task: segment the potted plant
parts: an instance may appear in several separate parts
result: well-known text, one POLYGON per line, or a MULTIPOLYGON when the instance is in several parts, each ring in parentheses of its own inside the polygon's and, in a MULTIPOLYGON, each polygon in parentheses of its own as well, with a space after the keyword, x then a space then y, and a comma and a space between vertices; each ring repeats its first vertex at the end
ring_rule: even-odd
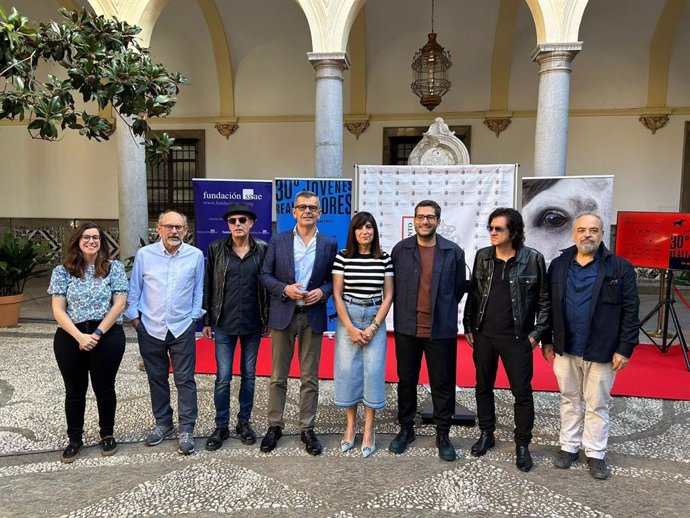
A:
POLYGON ((51 260, 54 254, 50 249, 47 241, 37 244, 32 242, 28 234, 16 239, 11 232, 7 232, 0 242, 0 327, 7 327, 17 324, 25 285, 28 279, 44 275, 48 271, 39 267, 48 264, 51 260))

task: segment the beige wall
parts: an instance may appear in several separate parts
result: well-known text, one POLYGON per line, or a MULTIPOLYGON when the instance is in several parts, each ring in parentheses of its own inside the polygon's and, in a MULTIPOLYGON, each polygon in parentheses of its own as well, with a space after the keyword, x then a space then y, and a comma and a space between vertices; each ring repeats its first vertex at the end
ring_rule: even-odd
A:
MULTIPOLYGON (((192 0, 173 0, 162 14, 152 36, 152 54, 169 68, 189 75, 191 86, 183 88, 173 122, 155 122, 155 129, 206 129, 207 177, 256 178, 271 179, 277 176, 308 176, 313 174, 314 146, 314 72, 306 57, 310 44, 307 22, 296 1, 260 0, 251 4, 241 0, 217 1, 228 37, 234 80, 235 112, 240 118, 240 129, 227 140, 216 132, 212 122, 219 109, 219 89, 210 38, 203 17, 192 0), (204 121, 180 123, 186 117, 204 121)), ((658 0, 613 0, 589 3, 582 25, 583 50, 573 61, 570 108, 594 110, 593 116, 571 116, 567 167, 569 174, 615 174, 614 210, 674 210, 678 207, 684 126, 690 116, 676 115, 654 136, 640 124, 632 110, 643 108, 646 102, 649 42, 664 1, 658 0), (617 108, 631 109, 630 115, 609 115, 617 108)), ((70 132, 54 144, 30 140, 25 127, 0 125, 0 217, 117 218, 116 152, 113 143, 92 143, 70 132)), ((477 163, 521 163, 521 175, 530 176, 533 168, 534 112, 519 113, 499 139, 483 125, 480 116, 468 117, 457 113, 490 109, 492 47, 499 0, 457 3, 436 2, 436 28, 441 43, 453 52, 452 88, 436 112, 447 112, 447 124, 472 124, 472 162, 477 163)), ((358 139, 344 131, 344 176, 352 177, 352 165, 381 163, 383 126, 427 126, 438 113, 427 113, 409 89, 411 56, 426 40, 430 13, 415 0, 377 0, 366 3, 367 81, 367 112, 373 116, 370 128, 358 139)), ((510 110, 535 110, 537 102, 538 68, 529 58, 535 44, 534 26, 527 6, 520 3, 512 53, 509 104, 510 110)), ((669 73, 668 106, 690 108, 690 9, 685 10, 676 36, 669 73)), ((16 1, 29 16, 46 19, 53 11, 48 2, 16 1)), ((349 109, 349 72, 346 73, 344 106, 349 109)))

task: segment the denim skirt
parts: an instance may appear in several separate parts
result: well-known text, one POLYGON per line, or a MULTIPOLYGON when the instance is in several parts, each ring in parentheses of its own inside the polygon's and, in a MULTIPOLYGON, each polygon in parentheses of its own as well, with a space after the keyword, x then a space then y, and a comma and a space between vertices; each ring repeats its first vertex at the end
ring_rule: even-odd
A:
MULTIPOLYGON (((381 409, 385 407, 385 367, 387 342, 386 335, 386 327, 384 322, 368 344, 363 347, 352 343, 349 334, 339 318, 336 326, 334 364, 335 390, 335 406, 349 408, 361 402, 366 406, 375 409, 381 409)), ((360 329, 370 326, 380 306, 362 306, 350 303, 344 302, 350 319, 354 326, 360 329)))

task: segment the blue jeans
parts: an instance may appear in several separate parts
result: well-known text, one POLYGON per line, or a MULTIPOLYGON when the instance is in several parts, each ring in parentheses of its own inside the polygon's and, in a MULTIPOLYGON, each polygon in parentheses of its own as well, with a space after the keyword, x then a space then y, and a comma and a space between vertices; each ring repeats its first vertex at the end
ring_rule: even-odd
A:
MULTIPOLYGON (((342 321, 338 318, 336 326, 335 341, 334 370, 335 386, 335 406, 349 408, 361 402, 367 407, 377 410, 385 407, 385 373, 387 338, 385 320, 368 345, 360 346, 353 343, 342 321)), ((352 324, 359 329, 365 329, 370 325, 379 310, 379 306, 361 306, 345 302, 345 306, 352 324)))
POLYGON ((216 410, 216 427, 225 428, 229 426, 230 408, 230 388, 232 377, 235 348, 239 338, 241 346, 240 367, 241 377, 239 396, 239 403, 238 422, 246 422, 250 420, 254 398, 256 365, 261 336, 261 330, 255 333, 244 335, 229 335, 215 331, 215 355, 217 366, 217 372, 214 390, 214 402, 216 410))

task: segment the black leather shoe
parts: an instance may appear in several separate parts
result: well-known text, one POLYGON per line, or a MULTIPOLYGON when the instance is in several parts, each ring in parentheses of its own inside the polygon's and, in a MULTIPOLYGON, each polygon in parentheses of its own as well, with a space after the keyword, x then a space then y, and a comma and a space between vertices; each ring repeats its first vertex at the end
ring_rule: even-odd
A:
POLYGON ((63 452, 61 459, 61 463, 71 463, 76 460, 79 452, 83 445, 83 443, 80 439, 79 441, 70 441, 67 447, 63 452))
POLYGON ((400 427, 400 430, 389 446, 389 451, 396 454, 402 454, 406 450, 407 446, 415 440, 416 436, 413 428, 400 427))
POLYGON ((111 456, 115 454, 117 450, 117 443, 113 436, 108 436, 103 438, 100 442, 101 448, 101 456, 111 456))
POLYGON ((226 427, 216 427, 208 439, 205 448, 209 451, 214 451, 220 448, 225 440, 229 438, 229 429, 226 427))
POLYGON ((249 422, 238 422, 235 431, 239 436, 242 443, 246 445, 253 445, 256 441, 256 434, 252 428, 249 422))
POLYGON ((270 426, 267 431, 261 443, 260 448, 261 451, 267 453, 273 450, 277 445, 278 441, 282 436, 282 431, 281 427, 277 426, 270 426))
POLYGON ((307 429, 302 431, 301 436, 301 440, 306 446, 306 451, 310 454, 316 456, 322 454, 322 445, 312 429, 307 429))
POLYGON ((529 451, 528 446, 524 446, 516 445, 516 465, 521 471, 526 472, 530 471, 533 466, 533 462, 529 451))
POLYGON ((477 457, 485 455, 489 449, 495 446, 495 438, 493 432, 488 432, 482 431, 480 437, 476 443, 471 447, 471 455, 477 457))
POLYGON ((450 440, 447 432, 437 433, 436 440, 436 445, 438 449, 438 454, 441 459, 445 461, 453 461, 457 458, 457 454, 455 448, 450 440))

